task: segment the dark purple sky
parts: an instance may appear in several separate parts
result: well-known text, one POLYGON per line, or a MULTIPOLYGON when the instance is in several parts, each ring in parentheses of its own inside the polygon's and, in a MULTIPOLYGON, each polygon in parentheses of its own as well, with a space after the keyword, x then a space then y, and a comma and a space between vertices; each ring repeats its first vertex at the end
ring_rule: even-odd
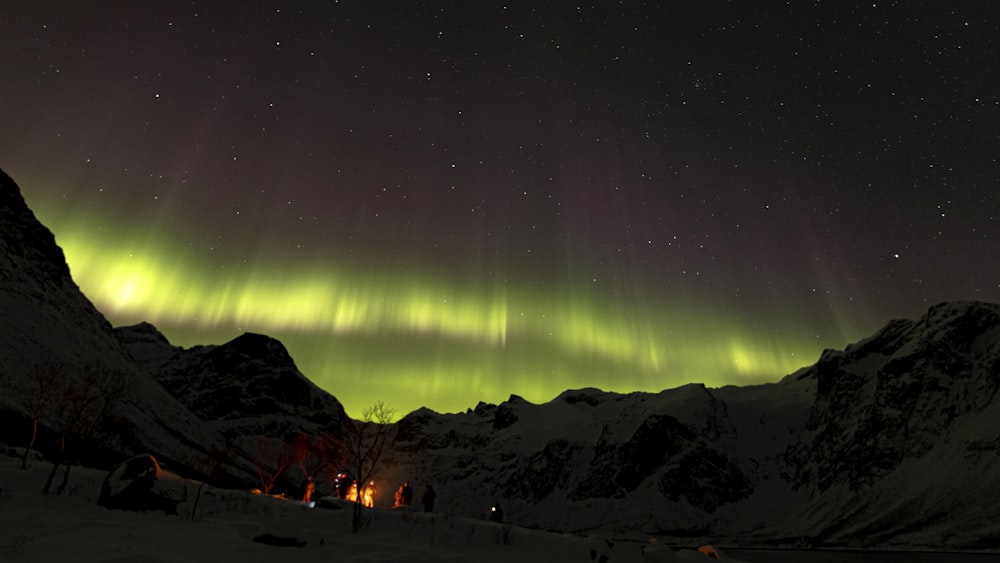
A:
POLYGON ((767 356, 745 381, 775 379, 790 367, 813 362, 823 347, 838 347, 872 333, 891 317, 915 317, 944 300, 1000 301, 1000 15, 992 2, 7 2, 0 22, 0 166, 19 182, 29 203, 64 246, 78 283, 115 324, 148 319, 185 346, 242 330, 278 335, 307 373, 354 407, 321 344, 295 344, 298 337, 330 341, 332 333, 368 355, 353 359, 385 386, 420 368, 441 378, 439 390, 420 395, 429 406, 497 399, 495 394, 554 395, 561 387, 662 388, 683 380, 743 382, 738 354, 767 356), (298 323, 310 295, 291 281, 326 285, 335 303, 298 323), (143 270, 154 280, 145 298, 117 267, 144 252, 143 270), (663 362, 704 341, 718 373, 707 365, 663 362), (180 309, 171 295, 202 292, 180 309), (382 365, 372 358, 405 354, 396 364, 382 365), (519 380, 547 357, 529 384, 519 380), (573 376, 596 364, 602 375, 573 376), (305 295, 293 305, 273 295, 305 295))

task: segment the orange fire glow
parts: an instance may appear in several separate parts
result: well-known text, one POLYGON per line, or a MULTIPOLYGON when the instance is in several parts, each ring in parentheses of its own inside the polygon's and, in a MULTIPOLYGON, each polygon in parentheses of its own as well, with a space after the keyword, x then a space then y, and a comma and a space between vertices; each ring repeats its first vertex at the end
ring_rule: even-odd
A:
MULTIPOLYGON (((361 504, 366 507, 371 508, 374 506, 374 502, 377 492, 375 488, 374 481, 370 481, 361 491, 361 504)), ((346 495, 346 501, 355 502, 358 500, 358 492, 357 483, 353 482, 346 495)))

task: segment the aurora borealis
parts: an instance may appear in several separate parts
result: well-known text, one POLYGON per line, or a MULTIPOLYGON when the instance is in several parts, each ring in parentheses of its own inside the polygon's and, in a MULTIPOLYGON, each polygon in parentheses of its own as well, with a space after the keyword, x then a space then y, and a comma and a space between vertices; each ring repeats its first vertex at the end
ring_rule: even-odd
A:
POLYGON ((341 400, 352 415, 379 399, 405 413, 422 406, 450 413, 517 394, 538 403, 574 387, 655 391, 696 380, 711 386, 773 381, 874 331, 891 318, 914 317, 943 300, 1000 301, 1000 261, 996 261, 1000 183, 1000 17, 987 5, 734 6, 678 3, 515 5, 439 2, 385 4, 357 2, 135 4, 15 1, 0 29, 0 56, 7 79, 0 93, 0 165, 20 184, 28 203, 62 245, 76 282, 114 325, 151 321, 176 345, 217 344, 251 330, 283 341, 304 374, 341 400))

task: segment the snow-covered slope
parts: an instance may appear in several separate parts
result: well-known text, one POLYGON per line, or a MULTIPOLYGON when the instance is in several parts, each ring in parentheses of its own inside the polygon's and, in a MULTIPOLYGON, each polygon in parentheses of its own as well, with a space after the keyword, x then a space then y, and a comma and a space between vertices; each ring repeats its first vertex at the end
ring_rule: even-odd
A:
POLYGON ((0 170, 0 311, 0 337, 4 345, 0 348, 0 386, 12 383, 38 363, 48 362, 74 366, 100 361, 119 370, 128 367, 127 355, 112 334, 112 327, 82 293, 72 279, 62 251, 56 244, 53 234, 38 221, 23 199, 18 187, 10 177, 0 170))
MULTIPOLYGON (((414 563, 506 562, 635 563, 673 563, 713 561, 691 547, 671 547, 651 538, 634 541, 551 533, 440 512, 426 513, 410 509, 364 510, 362 532, 351 533, 351 510, 341 501, 331 501, 312 509, 301 503, 182 481, 165 484, 178 494, 177 514, 108 510, 96 504, 105 472, 78 470, 73 475, 72 495, 43 497, 37 492, 45 478, 45 466, 34 463, 26 470, 15 469, 18 457, 0 448, 0 560, 7 562, 167 562, 240 563, 285 561, 359 563, 401 562, 414 563)), ((722 549, 717 549, 722 561, 740 562, 722 549)))
MULTIPOLYGON (((137 451, 151 451, 168 463, 180 465, 224 446, 221 437, 172 396, 147 373, 138 367, 116 336, 110 324, 82 293, 72 279, 63 253, 51 232, 40 223, 25 203, 19 188, 11 178, 0 170, 0 341, 0 439, 20 444, 30 435, 30 421, 26 419, 24 400, 19 400, 19 389, 29 381, 36 365, 54 365, 65 380, 78 379, 83 371, 90 369, 109 370, 122 374, 135 387, 130 399, 121 409, 122 420, 115 426, 115 432, 101 435, 100 444, 128 455, 137 451)), ((46 431, 54 415, 54 396, 41 420, 41 434, 35 448, 50 452, 55 446, 55 438, 46 431)))
POLYGON ((237 439, 238 445, 252 455, 254 444, 259 437, 286 439, 299 432, 314 437, 324 433, 340 436, 349 420, 340 402, 307 379, 299 370, 283 345, 275 339, 263 335, 247 333, 219 346, 198 346, 188 349, 173 346, 156 328, 146 322, 138 325, 114 329, 115 333, 143 369, 152 375, 164 388, 217 432, 237 439))
POLYGON ((709 535, 720 512, 751 497, 758 482, 774 477, 776 465, 793 437, 787 421, 805 420, 809 405, 808 382, 791 381, 754 388, 713 390, 693 384, 655 394, 637 393, 622 395, 591 389, 568 391, 547 404, 535 405, 516 397, 497 406, 482 404, 467 414, 440 415, 421 409, 399 421, 394 448, 387 458, 388 471, 396 480, 409 479, 419 488, 433 483, 440 502, 468 515, 499 503, 513 521, 546 529, 652 534, 709 535))
POLYGON ((1000 471, 996 470, 1000 448, 1000 400, 1000 305, 959 301, 931 307, 925 316, 915 321, 894 321, 874 336, 849 347, 842 352, 827 351, 816 365, 797 377, 817 382, 817 396, 805 427, 786 454, 785 467, 791 484, 812 494, 811 505, 774 528, 790 536, 810 536, 819 542, 898 542, 975 547, 996 547, 1000 534, 992 523, 1000 517, 1000 471))
POLYGON ((497 501, 510 519, 529 526, 573 531, 611 528, 612 532, 722 538, 735 543, 982 548, 996 547, 1000 536, 991 523, 1000 520, 1000 472, 996 471, 1000 414, 1000 305, 959 301, 932 307, 921 320, 890 322, 880 333, 840 351, 826 351, 817 364, 770 385, 711 389, 693 384, 655 394, 612 394, 591 389, 568 391, 547 404, 535 405, 515 397, 497 406, 482 404, 466 414, 440 415, 421 409, 399 421, 394 450, 387 459, 390 477, 436 487, 439 501, 466 515, 481 512, 497 501))

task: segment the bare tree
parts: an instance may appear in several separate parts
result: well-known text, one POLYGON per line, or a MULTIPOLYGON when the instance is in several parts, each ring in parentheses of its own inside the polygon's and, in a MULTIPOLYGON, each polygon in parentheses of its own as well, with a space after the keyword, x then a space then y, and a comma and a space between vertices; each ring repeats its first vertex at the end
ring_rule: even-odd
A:
POLYGON ((395 413, 395 409, 378 400, 374 405, 363 410, 361 419, 348 426, 348 434, 344 444, 349 460, 349 466, 354 473, 358 488, 356 497, 352 522, 352 529, 355 534, 360 530, 362 509, 362 489, 373 476, 387 441, 395 413))
POLYGON ((314 439, 303 433, 299 433, 294 438, 292 444, 295 456, 295 462, 304 477, 321 478, 325 479, 330 471, 337 468, 343 456, 342 446, 339 440, 329 433, 322 433, 314 439))
POLYGON ((259 479, 261 491, 265 494, 270 494, 280 476, 296 459, 296 453, 294 447, 290 444, 263 436, 258 436, 256 454, 254 461, 259 479))
POLYGON ((37 440, 39 424, 43 417, 47 415, 52 404, 58 400, 65 384, 64 374, 61 368, 55 364, 36 364, 29 378, 16 390, 21 403, 27 410, 31 419, 31 433, 21 461, 20 468, 25 470, 30 452, 37 440))
POLYGON ((81 375, 78 379, 67 382, 57 399, 62 416, 54 426, 59 436, 59 447, 50 473, 43 489, 43 494, 48 495, 60 465, 65 467, 63 479, 56 492, 57 496, 63 492, 68 482, 70 469, 74 459, 77 446, 91 442, 95 436, 110 419, 115 408, 131 398, 135 383, 128 372, 91 365, 83 368, 81 375), (70 441, 75 441, 80 443, 71 445, 70 441))
POLYGON ((303 476, 312 476, 307 468, 313 455, 313 446, 311 437, 307 433, 300 432, 295 435, 291 443, 291 447, 293 451, 293 458, 295 463, 299 468, 303 476))

